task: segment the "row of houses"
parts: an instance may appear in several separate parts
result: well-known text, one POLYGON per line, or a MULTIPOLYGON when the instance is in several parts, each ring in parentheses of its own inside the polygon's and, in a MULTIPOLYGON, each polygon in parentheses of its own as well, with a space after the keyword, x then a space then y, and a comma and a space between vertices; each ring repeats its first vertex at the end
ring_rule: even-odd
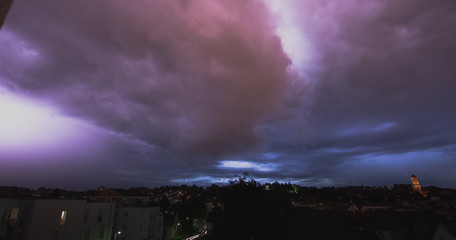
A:
POLYGON ((113 202, 90 202, 82 200, 39 199, 33 200, 11 199, 0 199, 0 240, 39 240, 43 239, 58 240, 161 240, 163 231, 163 217, 160 213, 159 207, 134 207, 118 206, 113 202))

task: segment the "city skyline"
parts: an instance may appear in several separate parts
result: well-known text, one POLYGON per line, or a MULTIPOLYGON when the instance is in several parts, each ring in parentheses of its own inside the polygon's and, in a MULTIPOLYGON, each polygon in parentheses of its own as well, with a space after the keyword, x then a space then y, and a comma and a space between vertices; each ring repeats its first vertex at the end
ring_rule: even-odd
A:
POLYGON ((89 189, 102 185, 110 187, 158 186, 188 184, 206 185, 228 183, 234 176, 246 173, 259 182, 289 182, 305 186, 384 185, 410 182, 410 175, 415 174, 423 186, 456 187, 456 112, 453 107, 456 100, 456 3, 450 0, 428 1, 375 2, 323 0, 287 1, 258 0, 240 1, 138 1, 133 3, 117 0, 86 1, 60 1, 41 0, 30 2, 14 1, 0 31, 0 184, 34 187, 44 186, 71 189, 89 189))

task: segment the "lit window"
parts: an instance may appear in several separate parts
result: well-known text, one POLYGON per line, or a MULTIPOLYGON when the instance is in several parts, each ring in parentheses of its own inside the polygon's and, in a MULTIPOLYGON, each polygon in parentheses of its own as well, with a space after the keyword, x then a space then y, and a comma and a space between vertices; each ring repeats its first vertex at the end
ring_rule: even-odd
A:
POLYGON ((63 226, 65 225, 65 223, 67 215, 67 211, 62 211, 61 213, 60 220, 60 224, 58 225, 63 226))
POLYGON ((17 219, 19 211, 19 209, 17 208, 12 208, 9 215, 8 221, 8 225, 11 226, 15 226, 17 219))

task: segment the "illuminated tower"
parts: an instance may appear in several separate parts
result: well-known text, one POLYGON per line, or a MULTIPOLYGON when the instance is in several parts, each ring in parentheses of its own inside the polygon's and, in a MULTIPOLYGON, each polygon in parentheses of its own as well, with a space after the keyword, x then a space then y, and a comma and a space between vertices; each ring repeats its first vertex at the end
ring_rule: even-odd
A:
POLYGON ((411 180, 413 184, 412 186, 413 190, 413 191, 418 192, 422 194, 423 194, 422 191, 422 190, 417 177, 416 176, 412 174, 411 176, 411 180))

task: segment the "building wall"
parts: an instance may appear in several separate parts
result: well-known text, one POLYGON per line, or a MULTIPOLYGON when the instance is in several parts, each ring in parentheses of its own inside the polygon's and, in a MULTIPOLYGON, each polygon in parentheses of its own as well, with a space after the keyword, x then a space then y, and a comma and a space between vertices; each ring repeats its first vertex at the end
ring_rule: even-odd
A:
POLYGON ((122 195, 117 192, 117 191, 110 189, 100 192, 96 197, 95 195, 95 201, 100 202, 113 202, 117 204, 117 205, 121 205, 122 203, 122 195))
POLYGON ((100 202, 113 202, 117 205, 121 205, 122 203, 122 197, 120 196, 96 196, 95 199, 95 201, 100 202))
POLYGON ((18 239, 34 240, 38 239, 59 240, 109 240, 113 239, 120 240, 161 240, 163 232, 163 216, 160 214, 159 207, 146 207, 142 208, 126 207, 115 207, 115 203, 111 202, 86 202, 86 200, 63 200, 51 199, 29 200, 4 200, 0 199, 0 240, 14 240, 18 239), (10 218, 12 210, 15 213, 13 218, 10 218))
POLYGON ((114 203, 88 203, 84 200, 36 200, 35 205, 30 223, 30 227, 28 235, 26 239, 31 240, 41 239, 58 240, 110 240, 111 238, 114 210, 115 208, 114 203), (62 211, 66 211, 66 217, 62 223, 62 211))
POLYGON ((128 240, 132 239, 143 240, 161 240, 163 231, 163 217, 164 216, 160 215, 159 207, 136 208, 134 207, 118 207, 116 210, 116 216, 114 222, 114 232, 116 240, 128 240))
POLYGON ((35 200, 35 206, 31 220, 29 233, 27 239, 30 240, 38 239, 61 240, 80 240, 83 227, 82 221, 86 203, 84 200, 35 200), (64 224, 60 224, 62 210, 67 212, 64 224))
POLYGON ((82 240, 110 240, 111 238, 114 219, 115 209, 115 203, 87 203, 83 218, 83 225, 82 240))
POLYGON ((146 205, 150 202, 150 198, 147 196, 123 196, 122 199, 122 204, 133 206, 139 204, 146 205))
POLYGON ((1 199, 0 200, 0 240, 12 240, 21 239, 25 238, 29 227, 29 221, 31 217, 33 209, 34 204, 33 200, 2 199, 1 199))

